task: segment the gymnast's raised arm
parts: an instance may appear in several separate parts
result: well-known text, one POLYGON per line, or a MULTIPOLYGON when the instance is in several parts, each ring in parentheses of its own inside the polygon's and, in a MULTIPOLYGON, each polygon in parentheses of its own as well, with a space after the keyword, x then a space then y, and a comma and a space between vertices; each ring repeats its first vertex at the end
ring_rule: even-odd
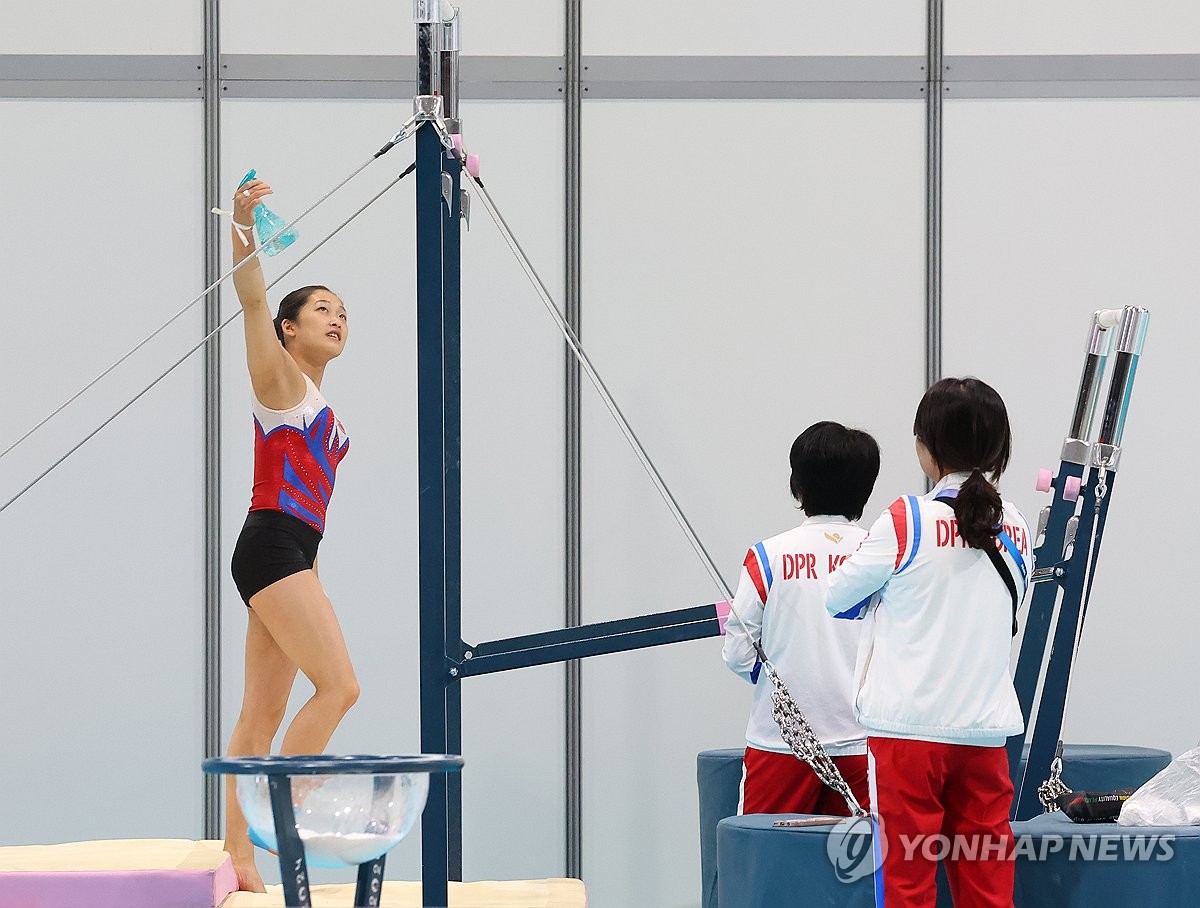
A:
MULTIPOLYGON (((267 300, 267 290, 258 258, 237 270, 233 275, 234 285, 244 314, 247 360, 254 394, 263 406, 273 409, 285 409, 294 405, 304 397, 305 387, 300 368, 281 343, 267 300)), ((262 180, 252 180, 239 187, 234 199, 234 225, 253 225, 255 208, 273 189, 262 180)), ((232 230, 233 262, 236 266, 255 251, 255 241, 252 230, 239 230, 234 226, 232 230)))

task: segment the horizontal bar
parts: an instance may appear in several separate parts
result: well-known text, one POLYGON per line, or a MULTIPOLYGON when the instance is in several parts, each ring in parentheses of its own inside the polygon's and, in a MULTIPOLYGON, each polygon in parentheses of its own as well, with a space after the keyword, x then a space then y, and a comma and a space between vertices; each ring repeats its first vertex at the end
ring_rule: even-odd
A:
POLYGON ((486 655, 466 660, 458 667, 460 677, 467 677, 554 663, 593 656, 610 654, 716 636, 720 635, 720 623, 715 616, 703 620, 663 627, 653 628, 585 640, 564 642, 524 650, 486 655))
POLYGON ((696 621, 717 618, 716 604, 708 604, 684 609, 576 626, 484 643, 467 648, 476 656, 491 655, 535 648, 550 644, 575 641, 619 634, 633 631, 659 628, 696 621))

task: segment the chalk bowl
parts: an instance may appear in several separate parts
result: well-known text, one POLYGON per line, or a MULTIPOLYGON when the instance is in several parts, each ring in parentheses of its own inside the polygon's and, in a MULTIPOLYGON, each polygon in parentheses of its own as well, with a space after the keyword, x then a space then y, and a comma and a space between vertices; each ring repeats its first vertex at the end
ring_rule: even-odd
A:
MULTIPOLYGON (((353 866, 375 859, 389 851, 411 831, 424 808, 429 788, 429 772, 329 775, 298 775, 291 777, 292 796, 295 824, 309 865, 327 868, 353 866)), ((256 844, 278 851, 270 797, 270 784, 267 775, 238 775, 236 785, 237 799, 256 844)))

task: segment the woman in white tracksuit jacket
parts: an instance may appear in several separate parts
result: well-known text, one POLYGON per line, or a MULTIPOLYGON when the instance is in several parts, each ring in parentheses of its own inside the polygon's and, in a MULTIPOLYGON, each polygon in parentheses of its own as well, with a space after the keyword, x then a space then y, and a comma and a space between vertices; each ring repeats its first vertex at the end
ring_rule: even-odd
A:
POLYGON ((928 495, 900 497, 875 522, 859 550, 831 577, 826 607, 837 617, 866 620, 856 668, 856 716, 867 731, 874 809, 880 820, 886 852, 882 870, 887 908, 935 905, 936 858, 945 856, 948 879, 956 906, 1011 906, 1013 889, 1009 817, 1013 793, 1004 744, 1024 727, 1008 667, 1017 604, 1025 589, 1032 543, 1025 519, 993 486, 1008 463, 1012 439, 1003 401, 991 387, 976 379, 944 379, 930 388, 918 406, 914 426, 918 459, 935 486, 928 495))
POLYGON ((861 625, 831 619, 824 604, 829 578, 867 535, 857 524, 874 487, 880 463, 879 446, 868 433, 823 420, 807 428, 790 447, 790 491, 808 518, 799 526, 750 546, 744 560, 733 610, 727 622, 723 654, 729 668, 756 686, 748 727, 738 814, 791 813, 850 815, 846 801, 792 753, 772 715, 772 684, 761 675, 755 643, 760 642, 782 680, 801 703, 814 732, 862 807, 869 807, 865 730, 855 721, 853 706, 853 672, 861 635, 861 625))

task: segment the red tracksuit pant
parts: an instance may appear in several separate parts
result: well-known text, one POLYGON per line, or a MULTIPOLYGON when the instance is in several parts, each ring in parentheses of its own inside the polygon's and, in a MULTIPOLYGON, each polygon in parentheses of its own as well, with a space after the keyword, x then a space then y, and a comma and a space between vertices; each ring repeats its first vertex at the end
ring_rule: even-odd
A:
MULTIPOLYGON (((794 813, 836 816, 850 816, 849 809, 841 794, 825 785, 808 765, 790 753, 774 753, 747 747, 744 762, 741 814, 778 813, 794 813)), ((834 763, 846 780, 854 795, 864 809, 870 810, 866 755, 833 758, 834 763)))
POLYGON ((881 823, 885 846, 883 876, 886 908, 933 908, 936 903, 936 870, 938 859, 942 859, 956 908, 1012 908, 1014 874, 1012 833, 1009 818, 1013 795, 1005 748, 956 745, 871 736, 868 740, 874 810, 881 823))

